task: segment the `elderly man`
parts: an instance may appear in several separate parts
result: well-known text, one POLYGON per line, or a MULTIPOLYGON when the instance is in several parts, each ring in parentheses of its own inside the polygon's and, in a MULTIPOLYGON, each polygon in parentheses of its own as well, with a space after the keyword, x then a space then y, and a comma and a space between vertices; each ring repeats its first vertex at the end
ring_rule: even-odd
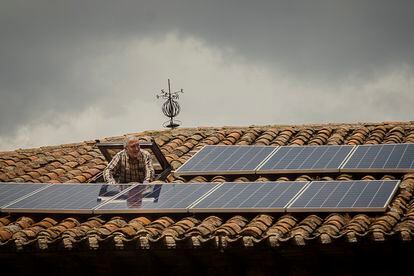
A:
POLYGON ((142 183, 147 183, 153 179, 154 171, 152 164, 151 154, 146 151, 140 149, 139 141, 138 137, 131 136, 126 138, 124 146, 124 149, 116 154, 106 168, 103 173, 104 180, 109 184, 137 182, 142 183))

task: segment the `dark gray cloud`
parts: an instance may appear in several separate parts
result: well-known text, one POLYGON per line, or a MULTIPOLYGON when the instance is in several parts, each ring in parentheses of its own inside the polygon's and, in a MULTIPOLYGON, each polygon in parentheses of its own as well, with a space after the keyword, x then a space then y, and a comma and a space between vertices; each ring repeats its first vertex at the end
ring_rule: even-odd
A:
MULTIPOLYGON (((134 42, 149 39, 154 43, 163 41, 168 33, 174 32, 180 40, 196 38, 212 49, 219 49, 223 54, 224 63, 240 62, 264 67, 273 72, 279 72, 301 81, 304 88, 309 81, 315 94, 319 83, 323 84, 319 89, 335 94, 351 76, 352 82, 364 82, 403 66, 411 77, 414 66, 414 16, 414 1, 361 0, 356 1, 286 1, 190 1, 101 1, 20 1, 16 0, 0 2, 0 137, 12 138, 20 127, 47 122, 53 125, 55 117, 64 114, 70 116, 83 111, 92 106, 97 106, 105 110, 111 109, 111 103, 120 103, 122 98, 132 96, 132 88, 114 91, 128 74, 131 64, 140 64, 141 60, 128 60, 127 48, 134 42), (121 55, 123 62, 116 62, 121 55)), ((147 69, 141 68, 135 72, 142 73, 135 77, 137 82, 154 79, 159 75, 157 68, 147 69)), ((400 103, 395 97, 384 92, 384 97, 377 97, 375 105, 386 110, 388 103, 395 107, 400 103)), ((149 103, 154 95, 137 91, 143 102, 149 103)), ((400 97, 406 102, 412 101, 412 95, 407 92, 400 97)), ((320 120, 324 115, 310 115, 308 120, 320 120)), ((359 119, 339 116, 335 113, 334 120, 359 119)), ((214 87, 217 100, 223 92, 214 87)), ((408 91, 413 88, 402 85, 400 89, 408 91)), ((407 119, 407 112, 397 118, 407 119)), ((206 110, 206 124, 210 118, 206 110)), ((289 120, 303 120, 304 116, 289 120)), ((261 120, 252 117, 252 123, 261 120)), ((172 63, 170 71, 176 73, 172 63)), ((301 95, 306 99, 306 90, 301 95)), ((199 74, 204 74, 201 67, 199 74)))

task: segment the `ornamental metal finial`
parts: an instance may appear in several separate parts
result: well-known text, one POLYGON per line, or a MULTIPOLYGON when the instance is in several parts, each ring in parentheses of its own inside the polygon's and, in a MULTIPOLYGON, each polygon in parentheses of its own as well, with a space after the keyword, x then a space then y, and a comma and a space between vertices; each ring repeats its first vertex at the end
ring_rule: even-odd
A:
POLYGON ((184 93, 182 89, 178 91, 174 92, 171 92, 170 81, 170 79, 168 79, 168 92, 164 91, 164 89, 161 89, 161 94, 157 95, 156 94, 157 99, 161 98, 166 99, 162 107, 162 112, 163 110, 164 115, 170 118, 169 120, 163 123, 163 126, 169 128, 173 129, 177 127, 181 124, 181 121, 177 120, 174 123, 174 118, 178 115, 180 111, 180 107, 177 101, 179 98, 179 94, 177 93, 184 93))

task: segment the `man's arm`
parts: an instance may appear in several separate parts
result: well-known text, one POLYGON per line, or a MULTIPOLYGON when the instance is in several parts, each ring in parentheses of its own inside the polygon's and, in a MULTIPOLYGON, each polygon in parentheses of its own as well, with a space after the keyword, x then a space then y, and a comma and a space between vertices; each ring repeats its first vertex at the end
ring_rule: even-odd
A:
POLYGON ((116 173, 119 169, 120 165, 121 161, 120 163, 121 158, 120 157, 120 153, 116 154, 108 165, 105 169, 103 173, 103 175, 104 181, 108 183, 109 184, 116 184, 116 181, 114 177, 115 171, 116 173))
POLYGON ((151 154, 147 153, 146 155, 145 153, 145 157, 146 175, 144 181, 144 182, 148 182, 152 180, 154 176, 155 172, 154 171, 154 167, 153 169, 151 154))

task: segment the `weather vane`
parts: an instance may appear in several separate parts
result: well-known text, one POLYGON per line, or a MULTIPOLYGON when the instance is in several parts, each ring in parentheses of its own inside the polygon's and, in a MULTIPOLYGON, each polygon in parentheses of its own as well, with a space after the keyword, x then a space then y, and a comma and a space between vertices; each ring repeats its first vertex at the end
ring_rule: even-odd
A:
POLYGON ((179 93, 184 93, 182 89, 178 91, 174 92, 171 92, 170 83, 170 79, 168 79, 168 92, 164 91, 164 89, 161 89, 161 94, 155 96, 158 98, 166 99, 162 107, 163 114, 171 119, 163 123, 163 126, 169 128, 173 129, 177 127, 181 124, 181 121, 177 120, 174 121, 174 117, 178 115, 180 111, 180 107, 177 101, 179 98, 179 93))

